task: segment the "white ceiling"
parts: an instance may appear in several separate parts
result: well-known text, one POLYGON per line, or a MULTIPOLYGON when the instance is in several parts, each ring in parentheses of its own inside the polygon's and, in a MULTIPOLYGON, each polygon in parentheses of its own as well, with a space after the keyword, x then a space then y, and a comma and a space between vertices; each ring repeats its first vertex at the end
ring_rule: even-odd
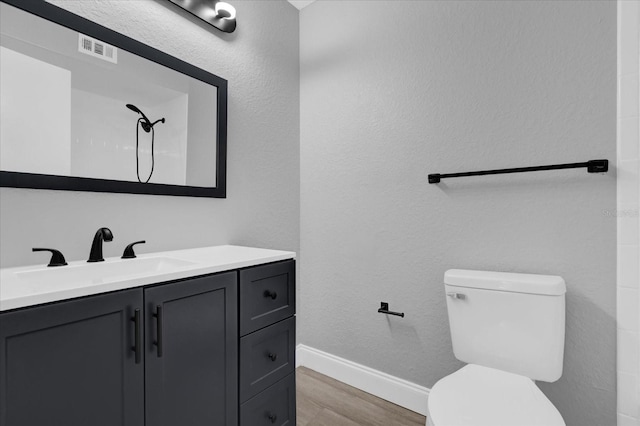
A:
POLYGON ((289 2, 290 3, 298 9, 301 10, 305 7, 314 2, 316 0, 288 0, 289 2))

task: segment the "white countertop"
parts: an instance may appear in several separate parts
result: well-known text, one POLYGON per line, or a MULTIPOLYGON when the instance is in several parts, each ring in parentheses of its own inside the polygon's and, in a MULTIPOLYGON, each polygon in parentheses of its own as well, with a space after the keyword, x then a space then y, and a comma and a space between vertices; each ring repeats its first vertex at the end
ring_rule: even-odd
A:
POLYGON ((0 311, 8 310, 74 298, 197 276, 283 260, 295 258, 295 252, 226 245, 211 247, 143 254, 134 259, 107 258, 104 262, 90 263, 83 261, 72 261, 67 266, 53 267, 42 265, 0 269, 0 311), (148 268, 143 272, 136 270, 137 266, 148 268), (112 276, 106 276, 113 271, 121 271, 112 276))

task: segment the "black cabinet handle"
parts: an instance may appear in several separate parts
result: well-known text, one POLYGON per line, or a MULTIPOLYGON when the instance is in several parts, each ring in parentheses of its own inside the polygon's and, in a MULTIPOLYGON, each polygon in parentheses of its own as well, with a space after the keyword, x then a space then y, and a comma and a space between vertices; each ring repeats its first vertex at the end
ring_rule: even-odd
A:
POLYGON ((264 295, 264 297, 269 297, 274 300, 277 298, 277 294, 274 290, 274 292, 272 292, 269 290, 265 290, 264 295))
POLYGON ((277 354, 275 353, 268 353, 268 357, 271 361, 275 362, 277 358, 277 354))
POLYGON ((134 345, 131 349, 135 352, 135 363, 140 365, 141 359, 141 343, 142 334, 140 329, 141 325, 140 309, 135 309, 134 315, 131 319, 134 323, 134 345))
POLYGON ((157 339, 153 342, 157 349, 157 357, 162 357, 163 353, 163 314, 162 306, 158 305, 156 308, 156 312, 152 316, 156 318, 157 339))
POLYGON ((51 267, 61 266, 68 265, 63 255, 59 250, 47 248, 32 248, 32 252, 49 251, 52 255, 49 264, 46 266, 51 267))
POLYGON ((126 246, 126 247, 121 258, 124 259, 136 258, 135 251, 134 253, 133 247, 137 244, 142 244, 147 242, 143 240, 139 241, 137 241, 130 244, 126 246))
POLYGON ((270 423, 275 423, 277 419, 277 415, 269 412, 267 414, 267 418, 272 422, 270 423))

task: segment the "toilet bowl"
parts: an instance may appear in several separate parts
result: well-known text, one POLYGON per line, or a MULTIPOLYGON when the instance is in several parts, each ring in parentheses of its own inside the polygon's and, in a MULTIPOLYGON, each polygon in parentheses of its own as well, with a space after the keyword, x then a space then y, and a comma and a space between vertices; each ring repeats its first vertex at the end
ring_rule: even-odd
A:
POLYGON ((562 416, 531 379, 523 376, 473 364, 469 364, 438 381, 431 390, 428 398, 427 426, 565 426, 562 416))
POLYGON ((536 385, 534 380, 553 382, 561 377, 563 368, 565 317, 565 281, 559 276, 464 270, 450 270, 445 273, 444 281, 450 332, 455 357, 467 365, 438 381, 429 392, 426 426, 566 426, 561 414, 536 385))

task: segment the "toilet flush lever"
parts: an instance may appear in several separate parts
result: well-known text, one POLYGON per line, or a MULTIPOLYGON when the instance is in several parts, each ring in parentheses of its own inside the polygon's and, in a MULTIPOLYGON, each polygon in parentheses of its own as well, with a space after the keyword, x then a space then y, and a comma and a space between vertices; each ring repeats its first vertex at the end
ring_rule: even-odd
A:
POLYGON ((458 299, 462 300, 466 299, 466 295, 461 293, 453 292, 447 292, 446 295, 454 299, 458 299))

